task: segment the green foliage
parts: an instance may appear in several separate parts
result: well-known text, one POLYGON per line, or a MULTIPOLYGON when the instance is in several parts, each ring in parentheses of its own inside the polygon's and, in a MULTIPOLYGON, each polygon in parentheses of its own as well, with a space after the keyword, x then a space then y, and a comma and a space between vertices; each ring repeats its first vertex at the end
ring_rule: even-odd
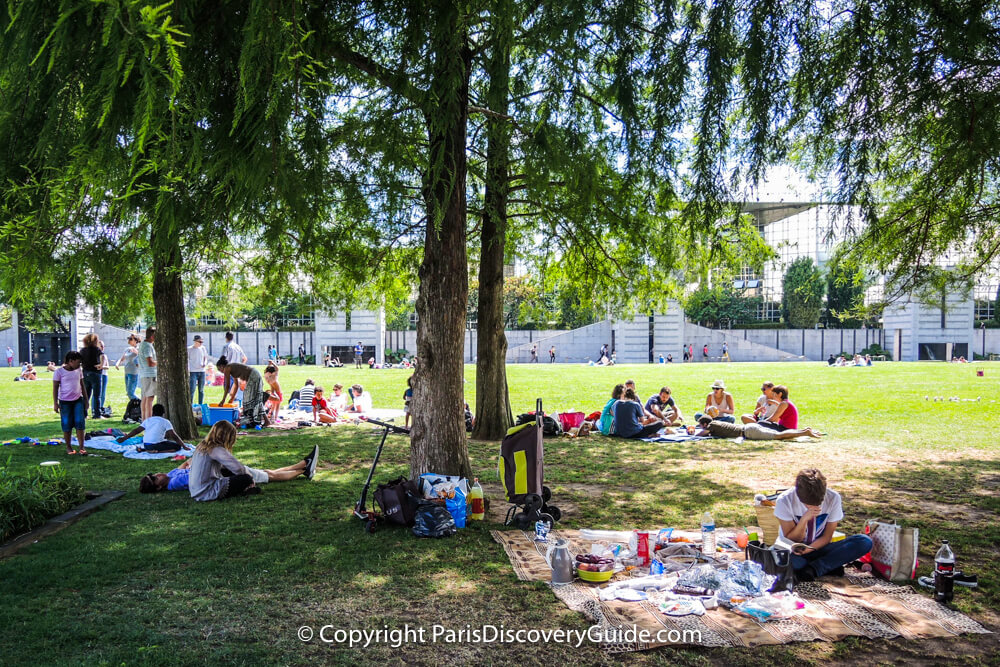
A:
POLYGON ((813 328, 819 321, 823 303, 824 285, 820 272, 810 257, 801 257, 789 265, 783 279, 782 315, 785 322, 790 328, 813 328))
POLYGON ((9 306, 4 306, 0 305, 0 330, 4 330, 13 326, 13 309, 9 306))
POLYGON ((10 468, 10 456, 5 464, 0 465, 0 543, 40 525, 50 518, 60 514, 83 502, 85 494, 83 486, 58 466, 47 468, 38 467, 16 472, 10 468))
POLYGON ((998 287, 996 298, 994 302, 994 306, 993 321, 998 325, 1000 325, 1000 287, 998 287))
POLYGON ((855 259, 841 255, 836 255, 829 265, 826 280, 826 321, 836 320, 842 328, 856 328, 862 323, 859 315, 864 308, 864 300, 867 283, 865 272, 855 259))
POLYGON ((711 289, 704 285, 687 297, 684 308, 687 318, 708 327, 727 327, 755 319, 756 314, 761 301, 761 297, 745 297, 722 285, 715 284, 711 289))
POLYGON ((887 351, 882 348, 878 343, 873 343, 860 351, 861 356, 868 355, 874 356, 881 355, 886 355, 887 351))

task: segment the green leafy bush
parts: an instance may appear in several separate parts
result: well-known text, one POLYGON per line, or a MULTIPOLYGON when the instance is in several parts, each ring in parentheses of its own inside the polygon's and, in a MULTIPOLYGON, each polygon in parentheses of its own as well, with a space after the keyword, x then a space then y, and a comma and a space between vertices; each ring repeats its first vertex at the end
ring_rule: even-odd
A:
POLYGON ((68 478, 65 471, 59 467, 41 468, 15 473, 9 469, 9 456, 7 462, 0 466, 0 543, 35 527, 83 502, 85 495, 84 487, 75 480, 68 478))

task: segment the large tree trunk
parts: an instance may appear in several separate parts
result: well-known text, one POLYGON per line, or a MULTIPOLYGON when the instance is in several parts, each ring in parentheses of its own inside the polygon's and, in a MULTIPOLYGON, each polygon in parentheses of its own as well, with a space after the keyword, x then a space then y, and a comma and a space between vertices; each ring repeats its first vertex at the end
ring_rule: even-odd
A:
POLYGON ((416 307, 418 316, 417 337, 418 366, 414 374, 414 404, 410 454, 411 478, 426 472, 471 475, 463 413, 464 391, 464 336, 468 291, 468 271, 466 251, 466 140, 469 69, 471 58, 467 45, 467 31, 457 3, 441 1, 434 5, 435 22, 431 39, 434 70, 430 87, 435 106, 425 110, 429 142, 429 159, 424 187, 427 215, 424 254, 419 272, 420 286, 416 307))
MULTIPOLYGON (((513 420, 510 406, 506 374, 506 359, 507 343, 504 330, 503 300, 505 248, 509 183, 510 125, 506 119, 490 117, 487 121, 487 165, 481 237, 477 326, 476 422, 472 438, 484 440, 498 440, 504 437, 513 420)), ((508 112, 509 97, 510 50, 512 35, 511 13, 507 0, 496 0, 492 12, 493 48, 487 65, 489 80, 486 103, 489 109, 505 116, 508 112)))
MULTIPOLYGON (((181 276, 182 262, 179 241, 174 231, 166 230, 161 232, 155 231, 152 241, 153 259, 153 301, 157 323, 155 345, 157 356, 157 390, 156 401, 165 405, 168 418, 179 436, 186 440, 197 438, 198 431, 192 410, 187 367, 187 337, 183 285, 181 276)), ((155 225, 154 230, 164 230, 163 226, 155 225)))

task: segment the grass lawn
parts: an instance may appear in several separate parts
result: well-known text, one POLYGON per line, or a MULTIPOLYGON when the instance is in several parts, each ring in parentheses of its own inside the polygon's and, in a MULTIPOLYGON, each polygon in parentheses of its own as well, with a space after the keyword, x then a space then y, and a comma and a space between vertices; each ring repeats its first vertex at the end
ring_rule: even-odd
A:
MULTIPOLYGON (((169 470, 170 461, 135 461, 94 449, 101 457, 66 457, 62 447, 16 445, 0 448, 0 460, 19 470, 54 458, 90 489, 127 489, 125 498, 0 563, 0 664, 246 664, 377 663, 660 664, 939 663, 998 664, 1000 648, 996 634, 919 642, 855 640, 744 650, 662 649, 621 658, 607 657, 596 646, 432 644, 380 645, 354 650, 296 638, 299 626, 363 629, 501 624, 508 628, 587 628, 586 619, 566 609, 544 585, 518 582, 502 550, 487 534, 493 524, 472 527, 447 540, 417 540, 407 530, 386 528, 370 536, 350 516, 378 441, 370 428, 338 427, 240 436, 235 453, 247 464, 268 469, 292 463, 319 443, 322 460, 315 480, 273 484, 253 498, 201 504, 180 493, 143 496, 136 491, 140 475, 169 470)), ((857 531, 870 516, 920 527, 920 574, 928 574, 940 539, 950 539, 962 568, 980 575, 980 589, 956 592, 956 608, 1000 631, 1000 543, 999 363, 958 365, 940 363, 878 364, 871 368, 829 368, 823 363, 592 367, 544 364, 508 366, 514 413, 530 410, 539 395, 549 410, 599 410, 614 384, 633 377, 644 399, 667 383, 689 421, 715 379, 724 378, 741 411, 751 411, 763 378, 786 384, 803 423, 830 434, 819 443, 733 443, 725 440, 668 446, 595 437, 546 441, 546 478, 569 528, 695 527, 702 511, 711 508, 720 527, 753 523, 751 500, 756 491, 789 486, 800 467, 819 467, 844 498, 844 530, 857 531), (925 395, 983 400, 933 403, 925 395)), ((52 411, 50 374, 35 383, 12 382, 16 369, 0 369, 0 438, 58 436, 58 416, 52 411)), ((286 367, 280 372, 286 396, 309 375, 322 385, 364 383, 377 407, 401 408, 407 372, 286 367)), ((473 467, 493 501, 495 516, 505 508, 496 478, 497 443, 470 442, 473 467)), ((407 439, 391 437, 375 479, 386 480, 407 472, 407 439)), ((119 416, 125 403, 123 378, 112 371, 107 401, 119 416)), ((475 367, 466 366, 467 398, 474 405, 475 367)), ((94 428, 120 425, 119 418, 87 423, 94 428)), ((217 401, 222 388, 211 388, 210 401, 217 401)))

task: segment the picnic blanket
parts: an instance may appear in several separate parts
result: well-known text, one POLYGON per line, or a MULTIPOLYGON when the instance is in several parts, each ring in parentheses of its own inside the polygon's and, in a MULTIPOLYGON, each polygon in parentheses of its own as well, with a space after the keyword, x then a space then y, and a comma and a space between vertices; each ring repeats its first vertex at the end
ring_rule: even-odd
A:
MULTIPOLYGON (((821 582, 799 583, 795 590, 807 605, 802 613, 787 619, 762 623, 723 608, 708 610, 704 616, 667 617, 656 609, 663 596, 651 591, 648 600, 639 602, 603 601, 599 599, 597 586, 577 580, 572 584, 552 586, 554 594, 571 609, 581 613, 601 628, 602 648, 609 653, 624 653, 683 643, 712 647, 745 647, 781 644, 797 641, 835 641, 850 636, 917 639, 954 636, 967 633, 989 634, 981 624, 958 612, 951 610, 909 587, 892 584, 868 574, 853 572, 844 577, 824 577, 821 582), (616 641, 633 628, 648 631, 650 637, 662 636, 666 641, 616 641)), ((544 559, 548 544, 534 542, 534 533, 493 530, 491 535, 505 550, 520 580, 550 582, 551 572, 544 559)), ((587 553, 591 544, 579 538, 579 530, 560 530, 550 532, 550 537, 569 539, 572 553, 587 553)), ((629 575, 619 572, 612 581, 629 575)))
MULTIPOLYGON (((299 422, 312 422, 312 412, 297 410, 284 409, 279 412, 279 416, 282 421, 277 424, 272 424, 268 429, 283 430, 295 430, 308 427, 300 424, 299 422)), ((392 409, 374 409, 364 414, 365 417, 389 422, 403 418, 405 414, 402 410, 392 409)), ((357 415, 345 412, 337 422, 330 424, 313 424, 317 426, 337 426, 347 424, 364 424, 357 415)))
POLYGON ((147 452, 137 452, 136 450, 142 443, 142 436, 137 436, 129 439, 120 444, 112 436, 96 436, 86 441, 86 449, 100 449, 120 453, 126 458, 146 460, 157 459, 170 459, 179 456, 188 457, 193 453, 193 449, 176 452, 163 452, 159 453, 147 452))

